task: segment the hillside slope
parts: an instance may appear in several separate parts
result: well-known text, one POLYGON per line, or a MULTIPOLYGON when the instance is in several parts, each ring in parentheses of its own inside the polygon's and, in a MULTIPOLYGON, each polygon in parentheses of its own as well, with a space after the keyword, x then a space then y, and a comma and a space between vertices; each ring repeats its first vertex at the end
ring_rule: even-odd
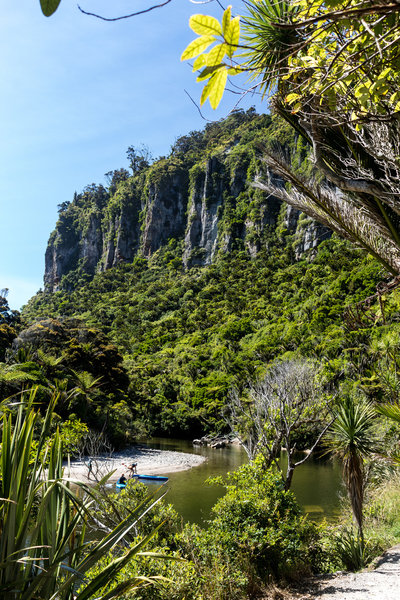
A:
POLYGON ((251 112, 238 112, 222 123, 209 125, 203 130, 177 140, 168 158, 162 158, 150 165, 140 156, 131 153, 133 175, 122 169, 109 175, 110 187, 91 186, 60 208, 60 217, 46 252, 45 290, 32 298, 22 313, 27 324, 43 318, 77 318, 107 335, 123 356, 130 383, 128 393, 131 413, 148 431, 187 436, 225 428, 224 413, 232 387, 242 388, 263 374, 269 362, 298 355, 311 356, 328 365, 332 378, 344 376, 345 366, 356 359, 354 348, 371 334, 347 329, 343 316, 345 307, 374 293, 378 282, 388 276, 375 261, 308 218, 256 190, 251 184, 262 170, 261 147, 280 143, 303 174, 310 168, 305 147, 276 120, 251 112))

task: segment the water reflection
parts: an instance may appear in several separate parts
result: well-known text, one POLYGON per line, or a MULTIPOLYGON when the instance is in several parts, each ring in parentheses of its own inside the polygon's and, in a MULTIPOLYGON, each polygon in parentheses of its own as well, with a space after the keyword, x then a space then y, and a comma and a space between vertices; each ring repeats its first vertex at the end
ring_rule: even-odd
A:
MULTIPOLYGON (((212 507, 225 491, 222 487, 214 485, 208 485, 204 482, 210 477, 215 477, 234 470, 247 461, 247 455, 241 447, 232 445, 222 449, 214 449, 203 447, 193 447, 191 442, 184 440, 153 438, 147 441, 147 446, 158 449, 194 453, 207 457, 207 461, 199 466, 186 471, 169 474, 167 501, 172 504, 185 521, 195 522, 200 524, 209 519, 212 507)), ((330 520, 334 519, 338 514, 339 508, 339 493, 341 489, 341 479, 339 465, 327 460, 318 460, 311 459, 296 469, 293 480, 292 489, 304 510, 309 513, 311 518, 318 520, 325 517, 330 520)))

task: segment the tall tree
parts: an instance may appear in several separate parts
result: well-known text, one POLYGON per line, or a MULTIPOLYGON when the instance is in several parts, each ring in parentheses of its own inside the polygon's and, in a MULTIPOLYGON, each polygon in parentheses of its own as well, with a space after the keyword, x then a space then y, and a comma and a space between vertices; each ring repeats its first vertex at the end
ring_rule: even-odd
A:
POLYGON ((290 488, 295 469, 308 460, 320 442, 332 422, 328 403, 323 397, 321 388, 317 381, 315 365, 311 361, 299 360, 293 360, 274 364, 268 371, 262 381, 250 387, 245 398, 236 391, 232 393, 229 408, 228 422, 232 430, 241 440, 250 460, 260 453, 264 458, 266 467, 275 466, 280 470, 286 490, 290 488), (300 458, 296 454, 297 447, 296 437, 303 428, 308 428, 312 433, 311 447, 307 453, 300 458), (287 467, 284 471, 279 461, 282 447, 285 447, 287 456, 287 467))

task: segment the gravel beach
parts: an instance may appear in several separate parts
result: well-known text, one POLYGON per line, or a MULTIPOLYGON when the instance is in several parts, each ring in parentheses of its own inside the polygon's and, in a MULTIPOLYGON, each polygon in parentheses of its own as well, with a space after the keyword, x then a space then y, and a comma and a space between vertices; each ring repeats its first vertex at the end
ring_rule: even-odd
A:
POLYGON ((130 472, 123 463, 129 466, 132 462, 137 463, 137 473, 143 474, 162 475, 170 473, 189 469, 199 465, 206 460, 204 457, 194 454, 179 452, 154 449, 143 447, 132 447, 121 452, 115 453, 110 457, 100 457, 92 458, 92 472, 89 474, 88 461, 71 461, 69 472, 67 463, 65 466, 65 476, 87 483, 94 482, 104 476, 111 471, 115 471, 109 480, 111 482, 115 481, 124 473, 127 478, 130 472))
POLYGON ((323 577, 314 579, 306 594, 297 596, 298 600, 398 600, 400 597, 400 544, 383 553, 385 554, 374 562, 374 568, 355 573, 340 574, 329 577, 323 577))

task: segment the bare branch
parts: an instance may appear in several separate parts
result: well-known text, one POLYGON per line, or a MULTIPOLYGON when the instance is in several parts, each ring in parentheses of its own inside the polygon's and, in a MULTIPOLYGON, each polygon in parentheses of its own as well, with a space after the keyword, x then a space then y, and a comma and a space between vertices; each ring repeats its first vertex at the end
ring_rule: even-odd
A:
POLYGON ((289 489, 294 469, 305 461, 318 445, 329 426, 327 419, 329 408, 316 381, 316 365, 310 361, 300 360, 294 360, 274 364, 269 370, 263 380, 249 387, 244 398, 240 396, 237 390, 232 391, 230 398, 228 423, 235 434, 241 441, 251 461, 259 453, 264 457, 266 466, 276 465, 281 472, 286 489, 289 489), (310 424, 319 432, 315 434, 316 438, 306 458, 296 462, 294 458, 296 451, 296 444, 293 436, 302 427, 310 424), (288 459, 288 467, 284 475, 279 460, 283 444, 286 448, 288 459))
POLYGON ((118 17, 112 18, 107 18, 97 14, 85 11, 78 4, 78 9, 84 14, 90 16, 106 21, 118 21, 124 19, 130 18, 153 11, 154 10, 163 7, 171 2, 173 0, 165 0, 164 2, 150 7, 130 14, 118 17))

